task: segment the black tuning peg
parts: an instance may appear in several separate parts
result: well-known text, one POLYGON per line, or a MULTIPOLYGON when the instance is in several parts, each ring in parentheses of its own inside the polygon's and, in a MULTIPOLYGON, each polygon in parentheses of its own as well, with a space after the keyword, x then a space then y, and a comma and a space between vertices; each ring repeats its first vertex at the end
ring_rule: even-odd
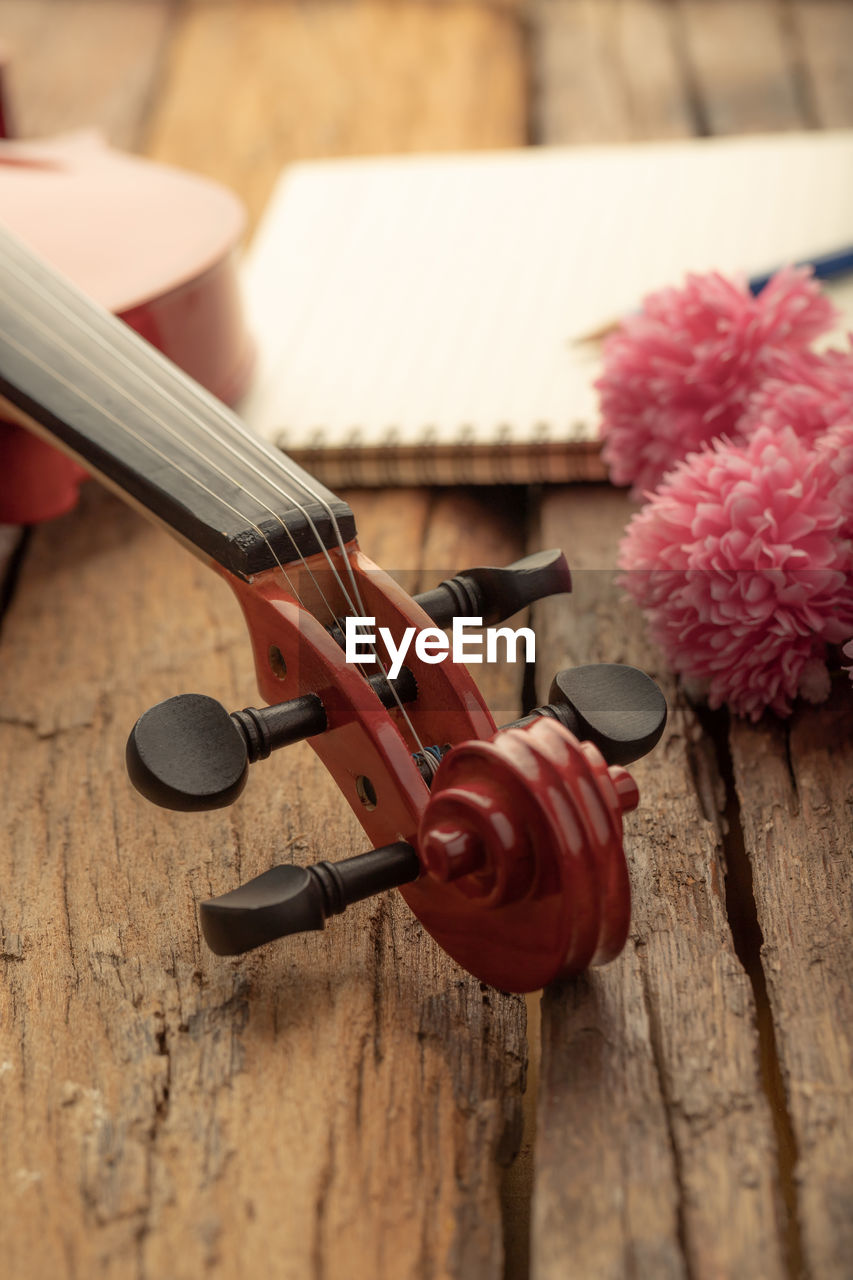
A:
POLYGON ((217 955, 237 955, 286 935, 323 928, 328 916, 340 913, 351 904, 378 893, 413 881, 420 873, 420 863, 414 848, 406 842, 398 842, 333 864, 325 861, 306 868, 289 864, 277 866, 230 892, 201 904, 200 913, 202 932, 209 947, 217 955))
POLYGON ((537 716, 550 716, 557 719, 579 739, 594 742, 609 765, 626 765, 650 752, 662 735, 667 719, 666 702, 657 684, 641 670, 621 664, 600 663, 562 670, 554 678, 549 693, 550 703, 535 710, 520 723, 528 723, 537 716))
POLYGON ((146 798, 166 808, 190 811, 218 808, 232 803, 243 790, 248 772, 248 756, 245 739, 238 726, 221 704, 206 695, 186 694, 162 702, 149 710, 137 721, 129 736, 126 751, 127 770, 132 783, 146 798))
MULTIPOLYGON (((538 717, 555 718, 582 741, 590 741, 597 746, 608 765, 626 765, 649 753, 661 738, 667 719, 667 704, 656 683, 641 670, 621 664, 591 664, 561 671, 555 676, 550 691, 551 703, 536 708, 527 716, 502 726, 502 731, 529 726, 538 717)), ((450 747, 434 747, 427 751, 416 752, 414 758, 429 787, 440 760, 450 747)))
POLYGON ((415 596, 415 600, 439 627, 450 626, 456 616, 481 617, 485 626, 492 625, 510 617, 521 609, 541 598, 571 591, 571 574, 564 555, 558 548, 533 554, 505 567, 482 567, 465 570, 431 590, 415 596))
MULTIPOLYGON (((130 733, 126 750, 127 771, 134 786, 146 798, 163 807, 183 811, 207 810, 231 805, 239 796, 246 784, 249 764, 268 757, 273 750, 325 731, 328 719, 319 696, 310 694, 280 704, 228 713, 221 703, 203 694, 182 694, 155 705, 138 720, 130 733)), ((412 673, 404 668, 392 685, 381 673, 368 681, 384 706, 414 700, 418 691, 412 673)))
POLYGON ((163 807, 184 811, 199 811, 228 806, 238 798, 246 784, 249 764, 268 756, 273 749, 326 729, 326 716, 319 698, 311 694, 270 708, 250 708, 231 714, 215 699, 201 694, 182 694, 155 705, 136 722, 129 736, 126 751, 127 770, 132 783, 146 798, 163 807))

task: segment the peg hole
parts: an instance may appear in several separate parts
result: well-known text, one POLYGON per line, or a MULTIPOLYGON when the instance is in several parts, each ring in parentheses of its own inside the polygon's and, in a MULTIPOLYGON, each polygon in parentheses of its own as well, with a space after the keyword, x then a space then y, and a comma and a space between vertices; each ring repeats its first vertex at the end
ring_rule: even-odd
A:
POLYGON ((356 788, 357 794, 362 804, 369 810, 375 809, 377 805, 377 798, 375 790, 371 780, 365 775, 359 775, 356 779, 356 788))
POLYGON ((270 667, 277 679, 284 680, 287 674, 287 668, 286 663, 280 649, 276 646, 270 646, 268 657, 270 667))

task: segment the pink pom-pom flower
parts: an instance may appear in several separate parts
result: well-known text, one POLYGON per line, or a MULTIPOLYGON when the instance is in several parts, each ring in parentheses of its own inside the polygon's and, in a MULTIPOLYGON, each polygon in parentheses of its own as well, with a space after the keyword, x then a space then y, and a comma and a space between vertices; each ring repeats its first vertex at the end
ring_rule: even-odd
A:
POLYGON ((651 632, 675 671, 705 686, 712 708, 727 702, 736 713, 756 720, 767 707, 785 716, 797 694, 817 703, 829 696, 826 644, 840 644, 853 633, 853 543, 842 535, 842 513, 836 500, 838 480, 830 451, 809 450, 789 428, 778 432, 763 426, 744 444, 718 441, 682 461, 630 523, 619 552, 624 585, 647 613, 651 632))
POLYGON ((789 426, 802 439, 813 443, 830 428, 841 423, 853 423, 853 353, 831 350, 821 354, 806 351, 775 353, 766 361, 766 378, 753 394, 739 426, 739 433, 745 437, 764 424, 778 430, 789 426))
POLYGON ((688 276, 683 288, 668 288, 647 297, 640 312, 623 320, 618 330, 605 341, 602 373, 596 384, 600 394, 602 451, 614 484, 631 484, 636 498, 657 485, 665 473, 689 453, 718 436, 738 437, 740 420, 751 397, 779 356, 808 350, 809 343, 833 326, 836 312, 806 268, 788 268, 777 273, 756 297, 750 293, 744 281, 731 282, 717 273, 688 276))

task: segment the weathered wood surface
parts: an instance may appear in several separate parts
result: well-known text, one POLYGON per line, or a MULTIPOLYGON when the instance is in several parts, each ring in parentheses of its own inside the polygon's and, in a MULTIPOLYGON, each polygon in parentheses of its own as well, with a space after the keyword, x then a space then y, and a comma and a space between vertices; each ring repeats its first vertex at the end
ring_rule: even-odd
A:
POLYGON ((605 969, 554 988, 545 995, 533 1221, 534 1277, 557 1280, 570 1257, 579 1277, 786 1275, 780 1235, 774 1133, 768 1101, 762 1089, 751 986, 736 954, 726 911, 718 779, 697 719, 644 642, 638 612, 624 603, 613 574, 618 539, 630 509, 623 494, 584 487, 546 497, 542 507, 541 542, 565 547, 574 565, 571 603, 553 601, 535 608, 541 674, 587 661, 627 661, 651 671, 660 681, 672 710, 664 741, 653 756, 633 767, 643 796, 641 808, 625 821, 634 905, 631 939, 622 958, 605 969))
MULTIPOLYGON (((363 847, 360 834, 306 747, 259 767, 244 801, 229 813, 194 817, 154 812, 125 788, 121 759, 127 728, 142 708, 182 688, 202 688, 234 705, 254 701, 247 642, 237 608, 217 579, 111 499, 92 490, 78 513, 32 537, 0 639, 0 761, 6 786, 0 845, 0 1134, 7 1165, 0 1191, 0 1253, 11 1276, 97 1276, 472 1277, 525 1276, 528 1161, 500 1191, 501 1168, 518 1146, 525 1064, 524 1003, 482 990, 441 956, 396 897, 354 908, 327 931, 239 961, 214 960, 198 942, 196 903, 284 857, 344 856, 363 847)), ((627 820, 636 912, 628 949, 615 965, 545 993, 532 1227, 535 1280, 610 1277, 852 1276, 850 699, 794 720, 791 730, 701 721, 658 669, 674 708, 664 747, 637 769, 645 807, 627 820)), ((852 124, 849 3, 837 0, 541 0, 447 5, 219 0, 0 0, 0 34, 18 55, 12 71, 22 132, 101 123, 116 142, 204 170, 242 188, 256 217, 281 165, 305 155, 681 136, 694 132, 852 124)), ((563 543, 577 568, 574 599, 540 609, 539 695, 558 666, 601 657, 658 666, 610 579, 625 500, 601 489, 554 492, 529 513, 490 494, 395 492, 355 498, 365 550, 416 586, 476 560, 510 560, 528 546, 563 543)), ((500 721, 518 712, 518 683, 493 674, 488 692, 500 721)))
POLYGON ((700 132, 715 134, 773 131, 805 127, 807 123, 800 100, 795 49, 792 43, 787 5, 781 0, 679 0, 678 11, 688 79, 699 113, 700 132))
MULTIPOLYGON (((788 732, 773 722, 754 727, 698 718, 659 671, 675 705, 664 748, 636 768, 644 805, 628 822, 635 909, 632 936, 624 957, 608 969, 546 992, 543 1007, 532 1247, 534 1280, 562 1277, 797 1275, 848 1278, 853 1274, 853 1118, 851 1114, 853 947, 850 915, 853 833, 849 690, 836 694, 836 706, 799 715, 788 732)), ((687 0, 653 10, 664 50, 675 49, 676 74, 644 73, 640 46, 635 71, 643 86, 633 113, 626 108, 623 41, 630 4, 561 0, 542 7, 549 46, 537 46, 540 140, 554 143, 665 135, 660 112, 702 133, 853 124, 850 5, 716 0, 687 0), (579 54, 560 58, 580 26, 586 33, 584 72, 573 78, 579 54), (681 108, 670 105, 680 86, 681 108)), ((621 602, 610 579, 629 506, 618 496, 567 490, 552 493, 541 506, 542 540, 564 541, 573 562, 595 566, 595 574, 578 574, 574 601, 537 607, 540 675, 570 660, 610 657, 655 668, 635 610, 621 602)))
POLYGON ((785 0, 534 0, 533 50, 535 140, 550 143, 627 141, 701 134, 719 134, 848 124, 851 117, 850 62, 850 6, 844 1, 814 4, 809 0, 792 5, 785 0))
MULTIPOLYGON (((13 1275, 199 1275, 207 1265, 226 1275, 263 1274, 274 1256, 278 1275, 494 1275, 500 1268, 499 1164, 516 1144, 523 1062, 523 1004, 482 990, 445 959, 396 899, 383 899, 355 909, 328 931, 234 962, 213 959, 199 944, 196 904, 279 861, 357 853, 364 840, 306 747, 261 767, 243 802, 230 813, 191 817, 157 812, 129 792, 121 767, 125 732, 141 709, 178 689, 204 688, 231 706, 253 701, 248 647, 236 606, 219 580, 110 498, 92 490, 77 514, 35 535, 4 630, 1 705, 7 832, 3 847, 2 1129, 6 1169, 0 1247, 13 1275)), ((365 540, 377 553, 414 567, 421 555, 416 500, 402 496, 376 527, 365 510, 365 540)))
POLYGON ((174 36, 166 79, 150 124, 148 150, 154 157, 191 166, 237 187, 255 219, 267 200, 275 177, 286 162, 309 157, 521 145, 526 139, 526 81, 523 32, 511 13, 474 4, 433 5, 410 2, 390 5, 372 0, 339 4, 270 3, 266 0, 242 0, 224 4, 190 3, 174 36))
POLYGON ((121 3, 85 0, 0 0, 0 42, 9 59, 8 77, 13 127, 21 137, 39 137, 76 129, 100 128, 116 146, 138 147, 168 46, 173 6, 170 0, 125 0, 121 3))
POLYGON ((752 871, 757 920, 763 939, 761 955, 793 1142, 786 1158, 792 1162, 793 1191, 798 1209, 801 1253, 808 1274, 817 1277, 847 1277, 853 1267, 853 916, 853 689, 842 675, 828 708, 801 710, 788 725, 733 723, 730 736, 740 826, 752 871))
MULTIPOLYGON (((76 513, 33 534, 0 639, 0 747, 6 799, 0 855, 5 889, 0 908, 0 1123, 6 1175, 0 1185, 0 1257, 9 1276, 220 1276, 495 1277, 502 1270, 501 1174, 519 1144, 526 1053, 523 1001, 483 990, 439 952, 396 896, 356 907, 327 931, 238 961, 216 960, 199 943, 196 903, 283 859, 337 858, 362 849, 364 838, 306 747, 259 767, 244 800, 229 813, 191 817, 154 811, 128 789, 122 763, 126 732, 142 708, 183 688, 203 688, 233 706, 255 701, 248 643, 236 606, 215 576, 113 499, 92 489, 76 513)), ((321 7, 227 4, 170 9, 170 43, 161 62, 157 17, 125 16, 125 0, 12 7, 28 51, 20 80, 38 86, 38 101, 18 114, 46 131, 61 127, 87 94, 86 75, 101 80, 84 104, 124 142, 149 135, 157 156, 213 170, 260 200, 284 161, 307 152, 515 142, 524 117, 523 80, 502 12, 360 5, 321 7), (496 107, 488 83, 519 86, 496 107), (264 114, 286 99, 285 124, 264 114), (356 36, 361 48, 351 75, 347 53, 356 36), (139 56, 149 78, 125 74, 139 56), (49 39, 36 40, 38 21, 50 23, 49 39), (186 113, 193 93, 201 99, 201 114, 186 113), (93 56, 114 65, 86 72, 93 56), (261 54, 265 23, 271 52, 261 54)), ((410 492, 358 497, 363 547, 381 563, 431 579, 432 571, 520 555, 524 537, 487 498, 410 492)), ((502 715, 519 713, 518 686, 502 675, 491 690, 502 715)))
POLYGON ((535 140, 567 144, 627 141, 651 137, 662 138, 686 136, 694 131, 692 105, 686 89, 684 59, 680 56, 677 27, 672 5, 665 0, 534 0, 531 39, 533 70, 533 132, 535 140))
POLYGON ((809 118, 809 124, 825 128, 849 127, 853 118, 853 74, 851 70, 851 49, 853 45, 853 8, 848 0, 794 0, 792 11, 792 34, 797 55, 796 64, 802 70, 803 102, 809 118))

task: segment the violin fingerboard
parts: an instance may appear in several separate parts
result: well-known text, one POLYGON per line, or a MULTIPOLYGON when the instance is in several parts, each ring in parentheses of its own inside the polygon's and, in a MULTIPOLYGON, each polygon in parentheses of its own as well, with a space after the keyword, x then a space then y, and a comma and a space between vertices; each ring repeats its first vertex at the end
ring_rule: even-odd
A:
POLYGON ((350 508, 283 454, 255 437, 233 412, 198 385, 120 320, 98 306, 0 227, 0 393, 32 420, 39 430, 201 552, 243 579, 353 540, 356 526, 350 508))

